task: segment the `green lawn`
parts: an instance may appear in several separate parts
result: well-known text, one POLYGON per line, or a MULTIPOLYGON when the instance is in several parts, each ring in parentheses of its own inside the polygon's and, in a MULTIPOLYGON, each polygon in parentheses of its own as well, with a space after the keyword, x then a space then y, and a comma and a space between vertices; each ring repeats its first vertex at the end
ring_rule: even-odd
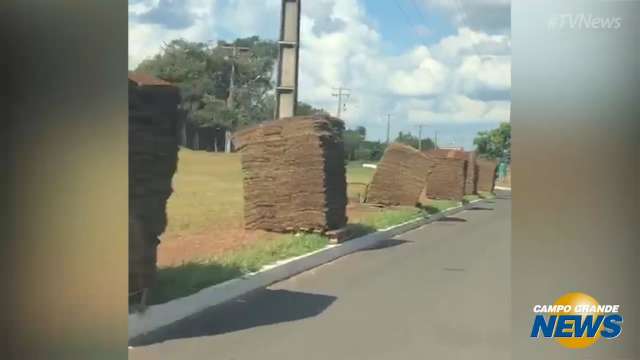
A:
POLYGON ((363 162, 357 161, 352 161, 347 164, 346 169, 346 174, 348 187, 347 188, 348 197, 351 199, 355 199, 364 197, 366 189, 366 184, 369 184, 373 176, 375 169, 367 168, 362 167, 363 162))
POLYGON ((174 192, 168 200, 167 205, 168 222, 165 234, 169 235, 178 233, 185 234, 191 234, 204 230, 213 223, 241 225, 243 214, 243 195, 242 174, 239 154, 228 154, 193 151, 182 147, 179 152, 178 169, 173 178, 173 186, 174 192))

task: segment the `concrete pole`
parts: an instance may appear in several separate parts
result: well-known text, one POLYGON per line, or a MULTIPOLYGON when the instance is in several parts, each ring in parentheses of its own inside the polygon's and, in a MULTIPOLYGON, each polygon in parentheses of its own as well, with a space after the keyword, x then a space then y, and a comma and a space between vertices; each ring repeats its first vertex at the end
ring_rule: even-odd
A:
POLYGON ((281 23, 279 45, 279 55, 276 94, 275 119, 294 116, 296 111, 298 96, 298 77, 300 29, 301 0, 282 0, 281 13, 281 23))

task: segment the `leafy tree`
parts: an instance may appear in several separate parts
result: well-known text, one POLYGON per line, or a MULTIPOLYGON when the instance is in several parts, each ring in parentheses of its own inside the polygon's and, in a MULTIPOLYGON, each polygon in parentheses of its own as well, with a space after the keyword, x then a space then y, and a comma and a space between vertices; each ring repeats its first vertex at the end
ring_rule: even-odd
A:
POLYGON ((345 153, 347 160, 351 161, 356 160, 356 153, 364 139, 364 137, 357 131, 348 129, 343 132, 343 138, 345 153))
MULTIPOLYGON (((410 133, 399 132, 398 136, 395 141, 407 145, 411 146, 417 149, 420 149, 420 140, 418 137, 414 136, 410 133)), ((435 143, 429 138, 423 138, 421 146, 422 146, 422 150, 429 150, 435 148, 435 143)))
POLYGON ((384 152, 386 148, 386 144, 379 141, 363 141, 360 145, 359 149, 356 153, 356 159, 358 160, 377 161, 381 159, 384 152))
POLYGON ((235 40, 232 44, 250 48, 249 56, 240 56, 235 61, 234 94, 232 107, 227 106, 226 101, 229 95, 232 65, 229 50, 222 47, 225 43, 219 42, 214 48, 205 43, 191 42, 182 39, 174 40, 165 46, 162 51, 151 59, 143 61, 135 70, 150 74, 174 84, 180 88, 182 97, 181 107, 186 113, 188 121, 197 126, 223 126, 233 130, 240 126, 273 118, 273 85, 272 80, 277 58, 277 43, 254 36, 235 40))
POLYGON ((312 105, 302 102, 299 101, 297 107, 296 111, 296 115, 302 116, 311 115, 321 114, 324 115, 329 115, 329 114, 326 110, 313 107, 312 105))
POLYGON ((476 145, 479 154, 491 159, 500 159, 510 162, 511 134, 511 124, 504 122, 499 125, 499 127, 490 131, 485 131, 479 132, 477 136, 474 140, 474 145, 476 145))

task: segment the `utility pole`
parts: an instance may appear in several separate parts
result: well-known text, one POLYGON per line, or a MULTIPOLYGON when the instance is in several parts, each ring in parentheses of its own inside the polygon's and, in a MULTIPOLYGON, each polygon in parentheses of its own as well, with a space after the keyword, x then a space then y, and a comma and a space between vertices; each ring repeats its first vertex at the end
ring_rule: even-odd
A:
POLYGON ((348 100, 350 96, 349 89, 348 89, 340 87, 338 88, 334 88, 337 92, 332 94, 333 96, 338 98, 337 117, 337 118, 341 119, 341 114, 344 106, 346 111, 346 103, 343 103, 343 99, 348 100))
POLYGON ((387 122, 386 139, 386 144, 389 145, 390 141, 390 124, 391 114, 387 114, 387 122))
POLYGON ((422 150, 422 129, 423 125, 421 124, 419 125, 418 126, 418 138, 419 142, 418 144, 419 150, 422 150))
POLYGON ((276 92, 276 104, 274 117, 277 119, 281 118, 294 116, 296 111, 298 95, 298 75, 300 30, 301 0, 282 0, 281 5, 281 22, 279 43, 279 51, 278 68, 276 92))
MULTIPOLYGON (((236 64, 241 54, 249 54, 251 48, 245 47, 241 47, 236 44, 230 45, 223 45, 220 47, 227 50, 231 50, 231 55, 224 58, 230 60, 231 64, 231 68, 229 90, 228 96, 226 100, 226 107, 231 110, 234 106, 235 79, 236 73, 236 64)), ((225 129, 225 143, 224 147, 225 153, 231 153, 231 134, 230 129, 225 129)), ((216 141, 216 151, 218 151, 217 139, 216 141)))
POLYGON ((227 99, 226 104, 229 109, 233 108, 234 103, 233 105, 235 86, 236 63, 239 58, 239 53, 247 54, 250 52, 250 48, 246 47, 240 47, 235 44, 231 45, 224 45, 220 47, 224 49, 231 50, 231 56, 228 57, 230 60, 232 68, 231 69, 230 80, 229 93, 227 99))

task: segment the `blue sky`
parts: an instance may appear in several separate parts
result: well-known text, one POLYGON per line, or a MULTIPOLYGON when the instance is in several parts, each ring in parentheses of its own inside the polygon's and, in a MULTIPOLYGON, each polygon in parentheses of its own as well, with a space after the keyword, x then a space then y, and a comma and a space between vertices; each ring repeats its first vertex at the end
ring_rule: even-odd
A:
POLYGON ((372 21, 380 32, 387 44, 387 48, 389 52, 399 53, 403 51, 407 51, 413 47, 420 44, 432 45, 443 37, 454 33, 456 29, 447 18, 443 12, 438 10, 430 11, 426 11, 414 1, 408 0, 403 0, 395 1, 392 0, 388 1, 364 1, 363 3, 372 21), (418 26, 423 30, 416 29, 418 26))
MULTIPOLYGON (((332 95, 334 86, 348 87, 352 94, 342 118, 351 127, 362 125, 367 127, 370 140, 386 139, 386 114, 392 114, 392 138, 400 131, 417 134, 418 124, 424 125, 423 134, 432 137, 437 130, 440 145, 458 145, 470 149, 476 132, 489 129, 510 118, 510 73, 511 69, 510 4, 507 0, 307 0, 303 2, 300 76, 300 99, 334 113, 338 102, 332 95)), ((129 67, 134 68, 142 60, 158 52, 163 43, 178 38, 194 41, 213 41, 253 35, 275 39, 278 31, 280 0, 129 0, 129 67)))

